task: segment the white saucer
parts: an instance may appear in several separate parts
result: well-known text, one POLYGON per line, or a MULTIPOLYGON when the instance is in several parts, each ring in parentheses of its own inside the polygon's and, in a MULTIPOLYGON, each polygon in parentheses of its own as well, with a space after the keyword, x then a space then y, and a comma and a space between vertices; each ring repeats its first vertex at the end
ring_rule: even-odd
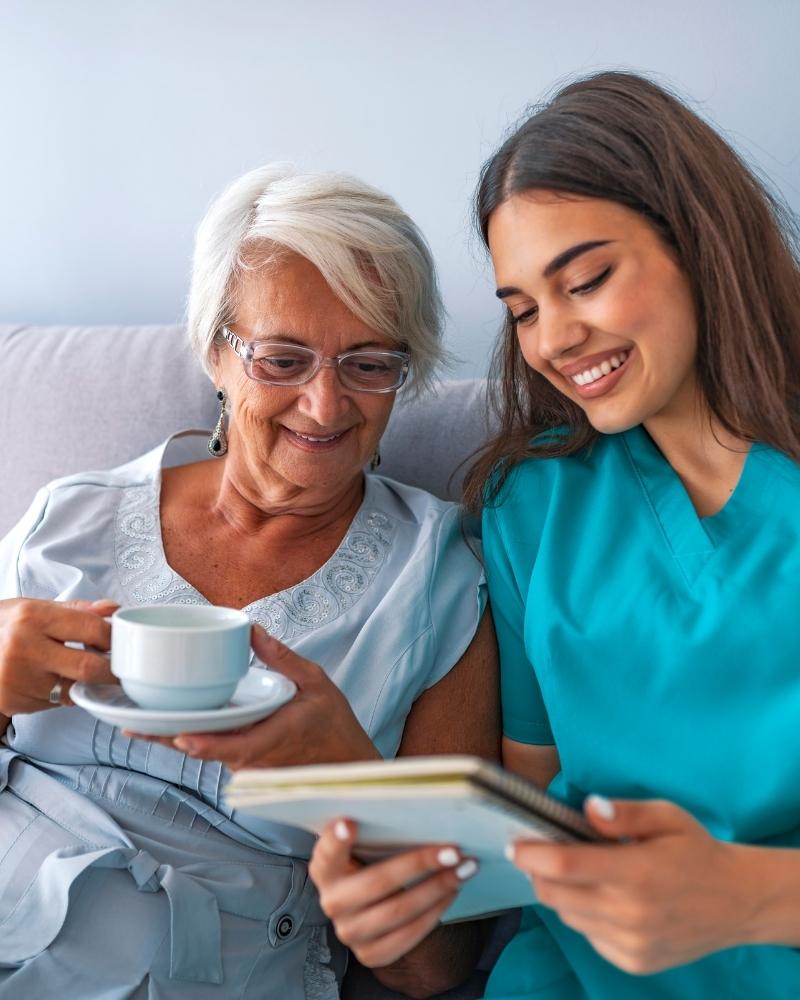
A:
POLYGON ((223 708, 209 710, 180 712, 143 709, 130 700, 119 685, 74 683, 70 690, 70 697, 74 703, 105 723, 142 734, 170 736, 181 733, 223 731, 251 724, 268 716, 293 698, 296 692, 296 685, 281 674, 258 667, 251 667, 239 683, 230 702, 223 708))

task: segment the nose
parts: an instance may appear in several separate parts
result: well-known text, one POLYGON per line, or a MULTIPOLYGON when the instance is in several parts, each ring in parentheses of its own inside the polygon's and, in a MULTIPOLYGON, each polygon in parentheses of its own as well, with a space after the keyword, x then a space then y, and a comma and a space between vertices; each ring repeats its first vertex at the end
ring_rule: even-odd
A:
POLYGON ((568 312, 556 308, 540 309, 535 329, 538 337, 537 349, 540 356, 548 362, 563 356, 573 349, 579 347, 586 341, 589 332, 587 327, 568 312))
POLYGON ((320 427, 335 426, 340 419, 349 412, 351 405, 348 390, 343 387, 334 366, 323 365, 311 380, 299 386, 298 408, 301 413, 310 418, 320 427))

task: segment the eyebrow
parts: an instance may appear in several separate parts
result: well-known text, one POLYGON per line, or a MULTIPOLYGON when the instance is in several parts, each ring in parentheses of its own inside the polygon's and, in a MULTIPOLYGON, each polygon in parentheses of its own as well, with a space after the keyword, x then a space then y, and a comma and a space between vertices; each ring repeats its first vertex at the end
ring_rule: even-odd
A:
MULTIPOLYGON (((543 270, 543 277, 549 278, 564 268, 579 256, 599 247, 605 246, 615 241, 605 239, 584 242, 575 245, 565 250, 552 259, 543 270)), ((513 286, 505 286, 498 289, 495 294, 498 298, 503 299, 513 294, 523 294, 521 289, 513 286)))
MULTIPOLYGON (((278 333, 268 336, 264 336, 253 338, 252 342, 257 343, 276 343, 304 347, 308 349, 309 345, 301 340, 289 334, 278 333)), ((361 350, 382 351, 399 351, 403 349, 399 346, 395 347, 387 347, 376 341, 367 341, 357 343, 347 348, 341 352, 343 354, 361 350)))

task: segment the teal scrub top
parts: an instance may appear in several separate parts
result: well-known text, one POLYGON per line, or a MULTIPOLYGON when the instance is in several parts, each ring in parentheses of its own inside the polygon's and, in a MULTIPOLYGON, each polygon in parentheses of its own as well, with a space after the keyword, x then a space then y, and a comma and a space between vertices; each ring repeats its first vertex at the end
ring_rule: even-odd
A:
MULTIPOLYGON (((754 444, 748 453, 738 485, 724 507, 712 517, 699 518, 682 483, 646 431, 641 426, 621 434, 602 436, 588 452, 562 459, 529 459, 515 468, 483 522, 485 561, 501 656, 504 733, 525 744, 556 744, 562 766, 550 791, 578 806, 589 792, 626 799, 667 798, 688 810, 718 838, 751 844, 800 846, 800 465, 765 445, 754 444)), ((584 938, 561 923, 552 909, 533 907, 525 911, 520 932, 501 956, 486 990, 491 998, 609 998, 800 998, 800 953, 785 946, 749 946, 723 951, 676 969, 645 977, 625 974, 599 956, 584 938)))

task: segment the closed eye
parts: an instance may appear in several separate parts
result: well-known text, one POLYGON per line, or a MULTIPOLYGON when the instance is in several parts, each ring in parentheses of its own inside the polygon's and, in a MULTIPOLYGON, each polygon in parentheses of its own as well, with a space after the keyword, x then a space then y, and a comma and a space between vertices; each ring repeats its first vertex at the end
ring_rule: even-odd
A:
POLYGON ((538 315, 538 306, 535 306, 517 315, 511 314, 510 318, 513 327, 515 328, 520 325, 526 325, 533 322, 538 315))
POLYGON ((600 274, 581 285, 569 289, 570 293, 577 294, 583 294, 592 291, 601 286, 611 273, 612 268, 609 264, 600 274))

